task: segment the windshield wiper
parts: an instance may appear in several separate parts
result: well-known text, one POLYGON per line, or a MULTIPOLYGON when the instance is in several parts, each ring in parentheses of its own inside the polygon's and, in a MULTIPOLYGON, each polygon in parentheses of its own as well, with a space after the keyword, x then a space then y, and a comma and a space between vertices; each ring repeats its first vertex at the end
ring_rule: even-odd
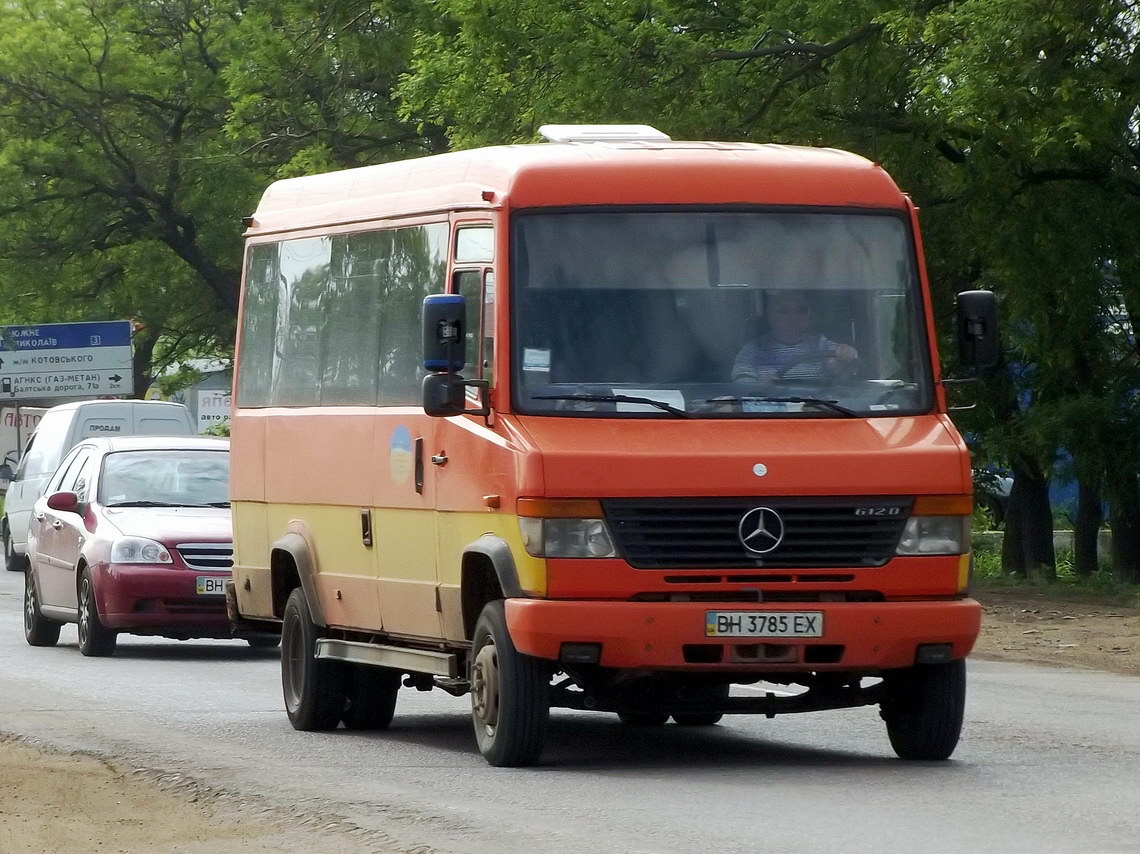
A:
POLYGON ((788 397, 758 396, 736 397, 726 396, 699 401, 703 403, 740 403, 751 402, 774 403, 794 403, 821 406, 848 417, 861 418, 859 413, 847 407, 840 405, 838 401, 811 397, 788 397))
POLYGON ((187 506, 168 502, 144 500, 130 501, 121 502, 105 505, 107 507, 170 507, 187 506))
POLYGON ((623 395, 583 394, 573 395, 553 395, 533 396, 534 400, 554 400, 594 402, 629 403, 651 405, 670 413, 685 418, 690 418, 694 417, 691 413, 663 402, 647 397, 623 395))

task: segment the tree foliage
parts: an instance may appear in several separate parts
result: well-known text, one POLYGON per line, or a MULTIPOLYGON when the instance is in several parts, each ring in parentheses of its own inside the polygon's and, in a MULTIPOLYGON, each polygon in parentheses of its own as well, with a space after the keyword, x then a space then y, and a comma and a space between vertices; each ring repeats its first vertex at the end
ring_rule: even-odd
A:
POLYGON ((263 185, 273 178, 477 145, 534 140, 541 123, 648 121, 676 137, 833 145, 881 161, 921 206, 937 317, 947 332, 955 292, 976 286, 1001 294, 1007 357, 1001 373, 979 393, 980 407, 959 417, 985 459, 1011 468, 1016 479, 1006 566, 1022 572, 1048 572, 1053 561, 1045 486, 1055 470, 1081 480, 1086 529, 1099 523, 1099 496, 1107 498, 1121 576, 1140 579, 1140 369, 1136 333, 1140 326, 1140 6, 1133 0, 613 0, 152 0, 28 0, 0 5, 0 290, 8 322, 128 316, 140 319, 140 377, 157 356, 231 341, 239 264, 238 218, 251 210, 263 185))

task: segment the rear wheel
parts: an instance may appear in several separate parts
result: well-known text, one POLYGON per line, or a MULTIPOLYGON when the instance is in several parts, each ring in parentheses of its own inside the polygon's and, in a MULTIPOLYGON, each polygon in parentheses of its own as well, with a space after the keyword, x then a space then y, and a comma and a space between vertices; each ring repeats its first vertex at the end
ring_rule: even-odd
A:
POLYGON ((291 592, 286 605, 283 617, 281 667, 283 694, 287 714, 294 729, 306 731, 335 729, 339 724, 346 702, 346 671, 343 662, 316 659, 316 642, 321 635, 321 629, 313 621, 302 589, 298 587, 291 592))
POLYGON ((388 728, 393 718, 402 676, 401 672, 387 668, 357 664, 348 666, 346 701, 341 717, 346 728, 356 730, 380 730, 388 728))
POLYGON ((658 726, 665 724, 669 718, 668 713, 622 711, 618 713, 619 720, 626 725, 643 727, 658 726))
POLYGON ((29 570, 25 575, 24 606, 24 631, 26 640, 29 645, 40 647, 54 646, 58 641, 62 625, 60 622, 44 617, 40 611, 40 601, 34 573, 29 570))
POLYGON ((117 642, 117 633, 103 625, 99 615, 90 573, 84 570, 80 579, 78 627, 79 649, 83 655, 93 657, 107 657, 114 653, 117 642))
POLYGON ((480 752, 491 765, 501 767, 518 767, 532 764, 538 760, 544 745, 549 717, 549 691, 550 669, 542 660, 518 653, 507 630, 503 601, 494 601, 485 606, 475 626, 471 657, 471 690, 473 722, 480 752))
MULTIPOLYGON (((678 725, 687 726, 711 726, 716 724, 723 718, 723 713, 719 712, 692 712, 672 714, 673 719, 678 725)), ((709 689, 702 689, 700 693, 708 698, 711 703, 719 703, 728 697, 730 689, 728 684, 715 686, 709 689)))
POLYGON ((718 713, 682 713, 673 715, 673 719, 678 725, 689 726, 709 726, 717 724, 722 718, 724 714, 718 713))
POLYGON ((964 659, 943 664, 916 665, 903 671, 887 674, 884 681, 886 693, 880 710, 893 748, 900 758, 911 760, 944 760, 950 757, 959 741, 963 720, 966 686, 966 671, 964 659))

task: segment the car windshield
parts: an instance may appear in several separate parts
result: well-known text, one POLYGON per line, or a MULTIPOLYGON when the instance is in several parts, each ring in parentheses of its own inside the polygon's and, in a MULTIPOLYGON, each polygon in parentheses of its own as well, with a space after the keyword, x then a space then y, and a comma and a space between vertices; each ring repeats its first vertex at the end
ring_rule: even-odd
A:
POLYGON ((912 241, 905 218, 896 214, 820 211, 591 211, 518 214, 513 223, 512 288, 512 363, 516 407, 522 412, 591 416, 698 417, 845 417, 923 412, 932 406, 930 370, 912 241))
POLYGON ((171 506, 228 506, 229 454, 223 450, 132 450, 108 454, 104 459, 98 494, 98 501, 105 506, 134 506, 138 507, 171 506))

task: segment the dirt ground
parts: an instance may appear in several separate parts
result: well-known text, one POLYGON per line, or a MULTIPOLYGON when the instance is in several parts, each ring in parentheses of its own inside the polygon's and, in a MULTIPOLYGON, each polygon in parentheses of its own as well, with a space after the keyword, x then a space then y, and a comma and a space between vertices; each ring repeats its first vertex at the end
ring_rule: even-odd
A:
MULTIPOLYGON (((253 808, 183 781, 165 785, 161 775, 131 769, 90 756, 56 754, 0 737, 0 853, 13 854, 86 850, 105 852, 169 852, 183 854, 276 854, 303 850, 311 852, 389 851, 342 828, 253 808)), ((1140 609, 1094 599, 1023 590, 983 590, 978 596, 985 609, 982 632, 974 656, 981 658, 1103 670, 1140 677, 1140 609)))
POLYGON ((1115 604, 1107 600, 1055 591, 1042 592, 1018 589, 998 590, 985 589, 975 594, 984 606, 982 630, 973 655, 980 658, 1101 670, 1140 677, 1140 609, 1115 604))
POLYGON ((301 851, 323 854, 393 851, 331 820, 287 816, 263 807, 250 807, 231 796, 219 795, 185 780, 164 781, 160 775, 86 755, 53 753, 0 736, 0 851, 4 854, 36 854, 83 851, 126 854, 286 854, 301 851))

